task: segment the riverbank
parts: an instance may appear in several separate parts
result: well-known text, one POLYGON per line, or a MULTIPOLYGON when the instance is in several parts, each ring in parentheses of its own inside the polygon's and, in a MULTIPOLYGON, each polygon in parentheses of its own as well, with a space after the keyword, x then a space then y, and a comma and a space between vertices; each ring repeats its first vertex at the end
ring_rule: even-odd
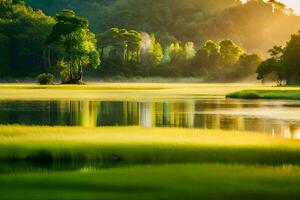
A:
POLYGON ((91 100, 146 100, 169 99, 180 99, 203 98, 224 98, 226 94, 227 94, 243 90, 278 90, 282 89, 291 90, 300 90, 300 88, 280 88, 276 87, 246 84, 208 84, 162 83, 95 83, 95 84, 83 85, 62 85, 42 86, 34 84, 0 84, 0 100, 61 100, 65 99, 70 100, 82 100, 86 99, 91 100))

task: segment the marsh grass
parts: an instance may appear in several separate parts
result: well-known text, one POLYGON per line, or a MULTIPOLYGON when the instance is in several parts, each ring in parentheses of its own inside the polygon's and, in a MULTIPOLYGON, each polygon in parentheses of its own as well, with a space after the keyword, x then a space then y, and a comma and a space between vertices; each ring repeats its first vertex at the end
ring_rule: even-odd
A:
POLYGON ((262 164, 280 165, 283 164, 300 164, 300 141, 296 140, 290 140, 278 137, 274 137, 252 133, 210 130, 169 128, 160 128, 144 129, 140 127, 110 127, 102 128, 56 127, 34 127, 12 126, 0 126, 0 160, 5 161, 17 161, 24 160, 30 162, 85 162, 90 161, 102 163, 147 164, 172 163, 203 163, 207 162, 214 163, 227 163, 262 164))
POLYGON ((300 167, 292 166, 271 167, 261 166, 228 165, 216 164, 175 164, 177 165, 139 166, 134 166, 123 168, 103 169, 96 171, 85 169, 73 172, 45 173, 0 174, 0 183, 1 181, 0 194, 2 199, 28 199, 32 200, 37 199, 114 199, 134 200, 155 199, 218 199, 231 199, 235 200, 246 199, 270 199, 274 200, 281 199, 300 199, 300 193, 299 187, 300 179, 300 167))
POLYGON ((286 89, 288 90, 245 90, 237 92, 232 93, 226 96, 227 98, 231 98, 250 99, 274 99, 293 100, 300 100, 300 90, 290 90, 286 89))
POLYGON ((38 100, 61 99, 86 99, 90 100, 97 99, 122 100, 136 100, 169 99, 203 98, 212 97, 219 97, 223 98, 227 94, 242 90, 256 89, 259 90, 276 90, 280 89, 299 90, 299 87, 281 88, 266 86, 252 85, 230 84, 179 84, 163 83, 159 84, 151 83, 103 83, 101 84, 79 85, 60 85, 42 86, 31 84, 0 84, 0 99, 11 100, 38 100))

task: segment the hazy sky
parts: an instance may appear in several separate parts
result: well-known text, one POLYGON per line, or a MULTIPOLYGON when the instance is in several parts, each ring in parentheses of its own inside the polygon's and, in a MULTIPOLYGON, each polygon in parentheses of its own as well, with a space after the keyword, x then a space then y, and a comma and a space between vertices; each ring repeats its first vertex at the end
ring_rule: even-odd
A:
MULTIPOLYGON (((295 10, 296 14, 300 15, 300 0, 276 0, 283 3, 289 8, 293 8, 295 10)), ((240 0, 243 2, 247 2, 247 0, 240 0)))
POLYGON ((300 14, 300 0, 280 0, 280 2, 284 3, 289 7, 293 8, 297 14, 300 14))

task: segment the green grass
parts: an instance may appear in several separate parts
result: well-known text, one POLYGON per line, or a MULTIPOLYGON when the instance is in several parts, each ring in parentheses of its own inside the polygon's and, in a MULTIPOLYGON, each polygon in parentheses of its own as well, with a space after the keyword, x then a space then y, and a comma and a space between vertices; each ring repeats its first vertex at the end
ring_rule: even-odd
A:
POLYGON ((238 95, 246 92, 246 96, 253 98, 253 92, 256 96, 256 91, 260 94, 266 92, 270 93, 265 95, 270 97, 271 99, 274 94, 279 94, 279 96, 289 96, 286 98, 291 98, 298 99, 300 92, 300 87, 277 87, 257 85, 237 84, 204 84, 170 83, 94 83, 96 84, 82 85, 58 85, 42 86, 34 84, 0 84, 0 100, 60 100, 64 99, 69 100, 128 100, 139 100, 141 101, 145 100, 176 99, 206 98, 210 97, 217 98, 223 98, 227 94, 231 94, 227 96, 237 98, 238 95), (291 95, 285 94, 290 93, 291 95))
POLYGON ((69 127, 65 128, 61 127, 35 127, 13 126, 0 126, 0 160, 5 161, 27 160, 36 162, 43 161, 51 162, 90 161, 104 163, 144 164, 147 163, 193 163, 200 162, 258 164, 269 164, 273 165, 290 164, 300 164, 300 140, 290 140, 278 137, 274 137, 252 133, 209 130, 166 128, 159 128, 145 129, 138 127, 122 127, 90 128, 69 127))
POLYGON ((103 169, 96 171, 83 170, 74 172, 46 173, 6 174, 0 174, 0 195, 2 200, 25 199, 33 200, 38 199, 70 199, 74 200, 79 199, 118 199, 127 200, 162 199, 202 199, 209 200, 228 199, 237 200, 268 199, 272 200, 287 199, 291 200, 296 199, 300 199, 300 192, 299 188, 300 180, 300 168, 295 166, 268 167, 256 166, 248 166, 213 164, 194 164, 180 165, 141 166, 134 166, 123 168, 103 169))
MULTIPOLYGON (((38 100, 61 99, 73 100, 82 99, 95 100, 93 99, 110 100, 148 100, 171 99, 201 98, 214 97, 218 97, 223 98, 226 94, 242 90, 251 89, 256 89, 275 90, 279 88, 267 86, 253 85, 229 84, 191 84, 151 83, 104 83, 100 84, 80 85, 63 85, 41 86, 34 84, 0 84, 0 100, 38 100)), ((288 89, 295 90, 300 88, 294 87, 288 89)))
MULTIPOLYGON (((98 199, 136 199, 140 200, 147 199, 262 199, 300 199, 300 141, 248 132, 169 128, 113 127, 90 128, 72 127, 54 127, 0 126, 0 173, 0 199, 98 199), (68 170, 76 170, 72 172, 53 172, 50 166, 59 166, 65 169, 63 163, 69 164, 68 170), (114 168, 95 169, 88 167, 90 163, 91 166, 107 164, 114 168), (43 168, 39 168, 41 164, 50 165, 49 171, 43 168), (14 171, 17 173, 4 173, 14 171)), ((137 100, 141 101, 146 100, 219 97, 223 98, 226 94, 244 90, 247 98, 256 98, 265 92, 271 97, 275 94, 295 96, 300 93, 299 87, 287 88, 245 85, 203 84, 103 84, 79 86, 56 86, 18 85, 0 85, 0 99, 26 100, 65 99, 137 100)))
POLYGON ((275 99, 294 100, 300 100, 300 90, 291 90, 285 89, 287 90, 245 90, 237 92, 232 93, 228 95, 227 94, 227 98, 231 98, 250 99, 275 99))

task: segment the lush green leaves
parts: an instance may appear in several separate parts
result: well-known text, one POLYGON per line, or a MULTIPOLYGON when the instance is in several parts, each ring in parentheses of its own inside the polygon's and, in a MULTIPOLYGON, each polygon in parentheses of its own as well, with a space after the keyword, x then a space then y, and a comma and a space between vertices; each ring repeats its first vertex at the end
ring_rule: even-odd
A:
POLYGON ((34 11, 22 2, 16 1, 6 1, 0 0, 0 44, 1 42, 0 66, 1 76, 34 76, 41 72, 50 70, 46 64, 44 42, 45 39, 54 22, 52 18, 47 16, 41 11, 34 11))
POLYGON ((97 42, 94 34, 90 32, 88 25, 88 21, 86 19, 76 16, 75 12, 71 10, 64 10, 55 17, 56 23, 47 39, 47 44, 56 44, 62 47, 67 55, 62 58, 69 66, 69 77, 63 76, 63 82, 68 83, 76 83, 82 79, 82 66, 91 66, 95 68, 100 65, 100 60, 96 44, 97 42))
POLYGON ((266 79, 268 75, 272 74, 272 73, 276 75, 276 79, 278 80, 281 85, 284 81, 288 84, 300 84, 300 69, 299 65, 300 61, 300 31, 296 34, 292 34, 291 39, 287 42, 286 47, 276 46, 269 50, 271 58, 268 59, 260 64, 257 71, 258 75, 258 79, 262 80, 266 79))

